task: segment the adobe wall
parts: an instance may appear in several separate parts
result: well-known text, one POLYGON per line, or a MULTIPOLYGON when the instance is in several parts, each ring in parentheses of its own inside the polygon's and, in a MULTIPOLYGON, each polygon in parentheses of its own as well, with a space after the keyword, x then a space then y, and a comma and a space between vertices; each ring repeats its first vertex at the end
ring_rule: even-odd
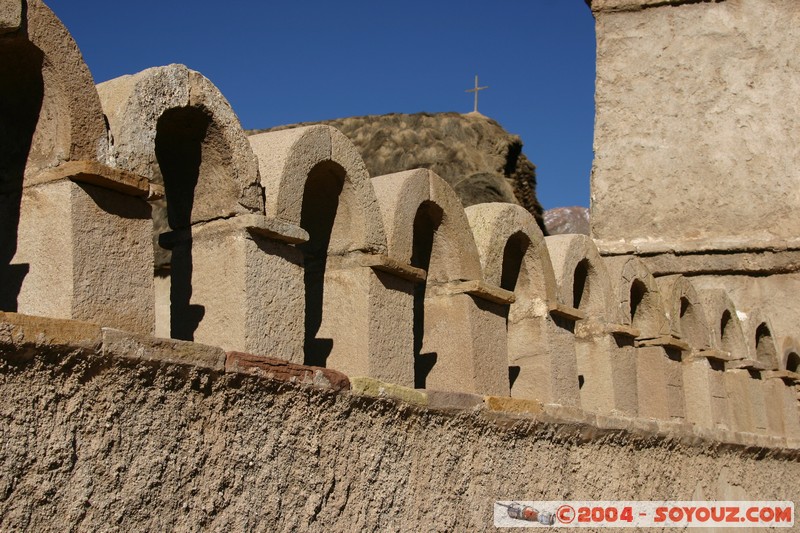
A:
MULTIPOLYGON (((800 104, 796 97, 800 88, 800 38, 795 30, 800 23, 800 4, 794 0, 648 1, 638 0, 594 0, 591 4, 596 19, 597 39, 596 112, 591 217, 592 233, 602 253, 796 250, 800 244, 800 196, 796 193, 800 153, 795 137, 800 123, 800 104)), ((782 268, 796 270, 796 257, 784 255, 778 258, 782 268)), ((777 259, 769 255, 737 258, 742 262, 763 263, 777 259)))
MULTIPOLYGON (((482 531, 491 529, 492 505, 496 499, 784 500, 800 494, 800 461, 795 451, 785 455, 757 448, 724 446, 680 432, 657 436, 643 429, 600 429, 575 420, 560 420, 552 416, 494 412, 487 408, 432 409, 390 399, 375 399, 353 391, 335 391, 221 370, 210 348, 188 343, 180 346, 184 361, 137 360, 134 351, 123 352, 120 338, 87 349, 58 338, 33 353, 12 345, 2 336, 0 436, 5 444, 0 455, 0 529, 36 531, 101 531, 230 530, 241 531, 482 531)), ((607 426, 630 428, 629 422, 607 419, 607 426)))

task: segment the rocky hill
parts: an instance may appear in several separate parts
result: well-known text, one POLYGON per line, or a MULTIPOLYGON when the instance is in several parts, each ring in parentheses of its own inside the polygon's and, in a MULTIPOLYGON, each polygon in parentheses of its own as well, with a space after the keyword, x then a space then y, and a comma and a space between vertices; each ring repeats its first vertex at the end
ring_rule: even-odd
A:
MULTIPOLYGON (((478 113, 462 114, 452 112, 431 114, 427 113, 374 115, 336 119, 321 122, 335 127, 348 136, 360 151, 371 175, 376 176, 417 168, 429 168, 438 174, 454 188, 465 207, 482 202, 507 202, 522 205, 534 215, 543 231, 545 230, 541 206, 536 197, 536 176, 535 167, 522 152, 522 142, 519 136, 508 133, 495 121, 478 113)), ((312 124, 304 123, 248 132, 252 134, 312 124)))

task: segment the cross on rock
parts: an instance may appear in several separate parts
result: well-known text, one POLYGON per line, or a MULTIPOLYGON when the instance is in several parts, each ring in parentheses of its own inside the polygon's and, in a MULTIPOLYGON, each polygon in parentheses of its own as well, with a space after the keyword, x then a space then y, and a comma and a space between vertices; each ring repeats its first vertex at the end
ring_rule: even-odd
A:
POLYGON ((481 90, 488 89, 489 86, 479 87, 478 78, 478 75, 475 76, 475 87, 464 92, 474 92, 474 112, 478 114, 478 92, 481 90))

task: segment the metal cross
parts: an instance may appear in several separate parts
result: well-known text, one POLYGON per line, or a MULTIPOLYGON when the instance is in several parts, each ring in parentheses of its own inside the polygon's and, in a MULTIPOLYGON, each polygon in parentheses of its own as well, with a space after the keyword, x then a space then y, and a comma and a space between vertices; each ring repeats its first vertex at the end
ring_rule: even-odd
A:
POLYGON ((474 92, 474 112, 477 113, 478 111, 478 91, 488 89, 489 86, 479 87, 478 81, 478 77, 476 74, 475 79, 475 87, 464 92, 474 92))

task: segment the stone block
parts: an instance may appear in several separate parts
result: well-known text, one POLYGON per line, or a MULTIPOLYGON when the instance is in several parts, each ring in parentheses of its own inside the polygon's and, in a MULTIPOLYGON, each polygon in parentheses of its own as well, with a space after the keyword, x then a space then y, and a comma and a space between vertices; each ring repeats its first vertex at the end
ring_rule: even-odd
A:
POLYGON ((248 229, 252 222, 249 215, 194 226, 190 233, 178 234, 170 244, 172 248, 170 330, 171 337, 219 346, 226 350, 234 350, 273 355, 298 364, 303 362, 304 316, 305 309, 302 254, 295 247, 283 242, 266 238, 248 229))
POLYGON ((101 329, 98 325, 79 321, 31 316, 21 314, 0 312, 0 350, 4 351, 19 350, 25 350, 24 358, 33 357, 38 351, 50 349, 57 350, 78 350, 84 353, 96 353, 100 350, 102 339, 101 329))
POLYGON ((109 328, 102 328, 102 355, 110 357, 124 359, 199 367, 221 372, 225 370, 226 353, 220 348, 181 340, 159 338, 126 332, 109 328))
POLYGON ((347 376, 339 372, 324 368, 295 364, 279 359, 237 352, 228 352, 225 365, 226 372, 247 374, 264 378, 329 389, 336 391, 350 390, 350 382, 347 376))
POLYGON ((427 404, 429 408, 450 411, 460 411, 473 410, 477 408, 483 408, 484 404, 484 397, 479 395, 466 393, 432 390, 424 390, 427 397, 427 404))
POLYGON ((724 371, 713 369, 706 358, 693 358, 682 362, 684 392, 685 396, 686 420, 700 427, 714 430, 718 428, 731 429, 731 407, 728 400, 729 396, 725 383, 726 377, 724 371))
POLYGON ((668 358, 662 347, 654 346, 635 348, 637 379, 638 417, 666 420, 670 419, 669 396, 667 381, 667 366, 668 358))
POLYGON ((630 344, 620 340, 614 335, 592 331, 588 334, 581 332, 579 326, 576 341, 576 352, 579 380, 582 384, 580 389, 581 407, 586 411, 598 414, 612 414, 628 416, 636 416, 638 399, 635 349, 630 344))
POLYGON ((383 381, 369 377, 351 377, 350 382, 352 393, 381 398, 387 398, 402 401, 406 403, 422 406, 428 405, 427 392, 383 381))
POLYGON ((575 352, 574 321, 546 315, 542 317, 528 316, 509 327, 509 366, 519 366, 519 373, 510 391, 513 398, 536 399, 544 403, 568 406, 580 406, 580 400, 577 363, 575 352))
POLYGON ((545 422, 550 421, 557 423, 584 424, 587 425, 596 424, 596 417, 583 411, 579 407, 545 403, 543 406, 543 415, 539 418, 545 422))
POLYGON ((767 399, 767 408, 771 429, 780 423, 780 432, 770 431, 774 434, 780 435, 792 442, 800 442, 800 408, 797 401, 794 387, 786 384, 780 379, 768 379, 763 382, 767 399))
POLYGON ((485 404, 487 410, 507 413, 511 414, 534 415, 534 416, 542 414, 544 410, 542 402, 534 400, 525 400, 508 397, 486 396, 484 400, 485 404))
POLYGON ((338 265, 329 258, 329 266, 326 270, 323 300, 322 322, 316 336, 318 340, 327 339, 331 345, 325 366, 352 376, 368 376, 407 387, 414 387, 413 326, 413 282, 389 273, 369 267, 338 265))
MULTIPOLYGON (((797 128, 800 104, 776 96, 795 92, 794 66, 800 51, 800 41, 794 32, 800 15, 800 3, 789 1, 701 2, 682 0, 592 0, 596 18, 597 52, 595 151, 592 174, 592 234, 601 249, 617 254, 647 247, 647 253, 666 252, 677 253, 683 262, 688 250, 775 250, 796 249, 800 230, 800 203, 790 178, 800 159, 794 140, 787 132, 797 128), (698 189, 697 176, 703 176, 703 187, 698 189)), ((734 261, 730 268, 741 269, 742 260, 734 261)), ((714 257, 710 268, 719 268, 719 260, 714 257)))
POLYGON ((436 353, 436 362, 427 377, 426 388, 480 394, 509 395, 508 363, 505 318, 500 305, 464 294, 437 294, 429 287, 425 300, 425 326, 422 353, 436 353))
POLYGON ((68 178, 25 188, 22 194, 16 253, 10 264, 24 266, 27 271, 16 294, 3 294, 3 301, 16 303, 16 310, 21 313, 87 321, 144 334, 152 334, 154 322, 153 254, 152 247, 150 209, 145 200, 93 185, 75 183, 68 178))

